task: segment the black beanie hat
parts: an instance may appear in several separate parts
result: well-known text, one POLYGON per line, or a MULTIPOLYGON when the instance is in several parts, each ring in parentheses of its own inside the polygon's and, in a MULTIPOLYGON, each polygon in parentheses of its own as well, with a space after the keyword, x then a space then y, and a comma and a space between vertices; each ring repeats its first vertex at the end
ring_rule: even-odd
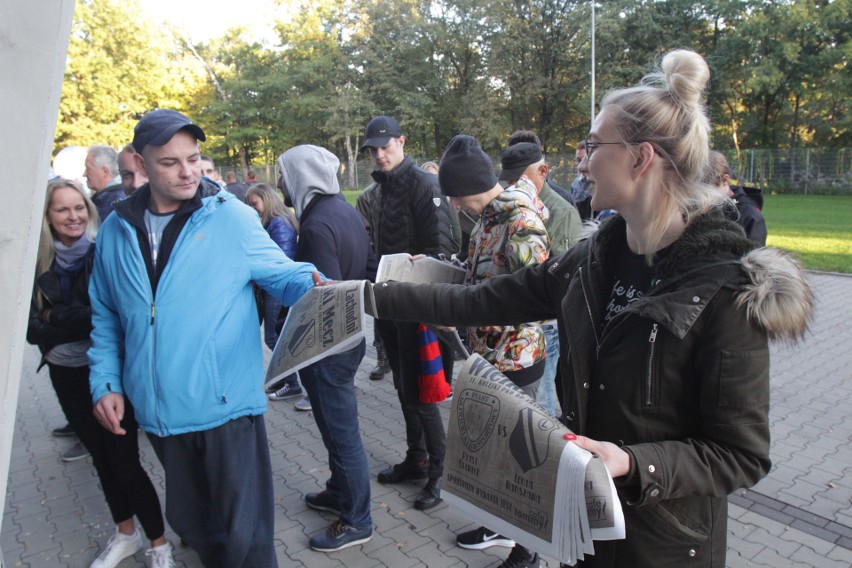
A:
POLYGON ((448 144, 441 159, 438 177, 441 190, 444 195, 451 197, 460 197, 480 194, 489 191, 497 185, 497 179, 491 159, 482 149, 478 141, 470 135, 457 135, 448 144))
POLYGON ((521 142, 508 147, 503 153, 501 160, 502 169, 499 178, 502 181, 516 181, 521 177, 529 165, 540 162, 543 156, 540 146, 536 144, 528 142, 521 142))

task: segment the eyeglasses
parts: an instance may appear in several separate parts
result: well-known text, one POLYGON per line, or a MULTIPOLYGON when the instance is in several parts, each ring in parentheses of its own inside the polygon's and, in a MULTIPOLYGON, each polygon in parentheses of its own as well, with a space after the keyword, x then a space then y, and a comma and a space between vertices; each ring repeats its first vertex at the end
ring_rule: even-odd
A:
POLYGON ((584 140, 583 143, 585 150, 587 159, 590 159, 596 148, 601 145, 638 145, 638 142, 595 142, 587 140, 584 140))

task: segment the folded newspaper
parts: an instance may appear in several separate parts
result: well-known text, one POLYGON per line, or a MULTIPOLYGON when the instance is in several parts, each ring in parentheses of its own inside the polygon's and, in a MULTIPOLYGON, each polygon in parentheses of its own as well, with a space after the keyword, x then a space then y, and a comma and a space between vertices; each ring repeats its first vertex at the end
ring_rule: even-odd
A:
MULTIPOLYGON (((372 290, 368 281, 341 281, 328 285, 315 287, 308 291, 290 309, 268 365, 263 387, 268 390, 274 389, 281 380, 295 372, 328 356, 348 350, 358 344, 365 336, 367 314, 375 316, 372 290)), ((395 254, 382 256, 378 269, 377 281, 391 280, 413 282, 462 282, 466 273, 464 268, 430 257, 395 254)), ((454 348, 463 347, 457 334, 448 332, 454 348)))
POLYGON ((416 283, 463 283, 466 275, 466 269, 453 263, 426 256, 412 256, 405 253, 382 255, 377 271, 376 282, 392 281, 416 283))
POLYGON ((366 335, 366 312, 376 312, 371 306, 372 292, 367 281, 344 281, 324 286, 317 286, 308 291, 290 308, 267 369, 264 386, 268 391, 285 377, 323 358, 355 347, 366 335))
POLYGON ((602 460, 564 438, 569 431, 479 355, 473 355, 465 361, 455 382, 448 431, 442 497, 459 512, 532 550, 571 565, 594 551, 592 541, 622 539, 625 535, 623 514, 613 481, 602 460))

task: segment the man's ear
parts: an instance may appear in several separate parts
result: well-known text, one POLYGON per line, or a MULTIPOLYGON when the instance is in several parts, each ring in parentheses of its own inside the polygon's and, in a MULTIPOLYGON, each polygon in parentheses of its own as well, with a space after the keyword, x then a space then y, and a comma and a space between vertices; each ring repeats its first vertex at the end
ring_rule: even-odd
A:
POLYGON ((398 137, 398 140, 401 147, 404 147, 406 139, 404 135, 402 135, 398 137))
POLYGON ((146 177, 148 177, 148 173, 145 164, 144 159, 140 153, 133 153, 133 159, 136 166, 138 168, 144 172, 146 177))

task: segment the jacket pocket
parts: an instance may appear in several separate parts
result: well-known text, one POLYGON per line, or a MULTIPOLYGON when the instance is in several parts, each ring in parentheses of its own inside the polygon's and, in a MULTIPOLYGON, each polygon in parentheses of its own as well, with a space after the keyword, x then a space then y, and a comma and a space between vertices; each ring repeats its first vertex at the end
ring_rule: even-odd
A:
POLYGON ((204 366, 208 391, 208 397, 216 404, 227 404, 227 400, 220 374, 220 371, 217 357, 218 351, 214 340, 211 340, 208 344, 203 355, 204 359, 204 366))
POLYGON ((692 543, 698 544, 702 544, 708 540, 709 536, 707 530, 699 524, 687 519, 683 512, 678 512, 676 508, 667 506, 666 502, 661 502, 648 509, 648 513, 652 515, 658 523, 660 531, 672 537, 677 541, 685 540, 692 543))

